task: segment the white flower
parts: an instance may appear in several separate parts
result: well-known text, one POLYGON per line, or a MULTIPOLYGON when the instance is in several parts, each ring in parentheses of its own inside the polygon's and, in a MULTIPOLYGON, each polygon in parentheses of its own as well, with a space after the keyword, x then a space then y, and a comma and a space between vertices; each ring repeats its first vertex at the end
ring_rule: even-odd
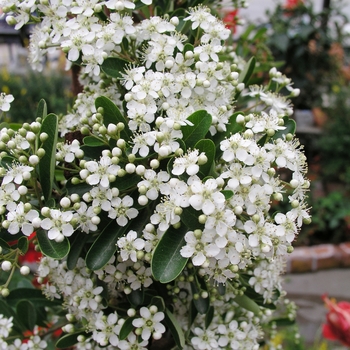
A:
POLYGON ((10 202, 15 202, 19 200, 20 196, 20 195, 14 183, 10 182, 10 183, 1 186, 0 189, 0 205, 3 206, 4 206, 10 202))
POLYGON ((150 286, 153 282, 152 276, 152 272, 150 267, 146 268, 145 266, 141 266, 136 272, 137 273, 131 273, 130 270, 128 272, 127 281, 130 285, 131 290, 137 290, 141 288, 143 286, 146 288, 150 286))
POLYGON ((93 338, 99 345, 104 346, 108 345, 109 343, 114 346, 117 346, 119 342, 119 334, 121 326, 118 323, 118 314, 115 312, 109 314, 107 318, 100 312, 95 323, 95 328, 93 332, 93 338))
POLYGON ((138 210, 134 208, 132 208, 133 203, 133 199, 129 196, 126 196, 122 198, 116 197, 111 200, 111 209, 109 210, 108 217, 112 219, 116 219, 117 222, 119 226, 124 226, 129 222, 127 221, 136 218, 138 214, 138 210))
POLYGON ((120 341, 118 345, 119 349, 124 350, 147 350, 146 346, 148 345, 148 341, 144 340, 141 342, 139 342, 135 334, 131 332, 128 336, 126 340, 124 340, 120 341))
POLYGON ((191 342, 194 347, 194 349, 203 350, 210 350, 219 348, 217 343, 216 336, 214 332, 208 329, 204 330, 198 327, 195 327, 193 331, 195 335, 191 340, 191 342))
POLYGON ((221 192, 217 191, 217 182, 213 179, 208 179, 204 184, 199 180, 193 182, 190 187, 193 194, 190 198, 189 202, 192 207, 197 210, 202 210, 204 214, 209 215, 215 211, 216 207, 220 205, 225 202, 225 196, 221 192))
POLYGON ((20 202, 16 204, 15 202, 10 202, 5 208, 9 211, 7 215, 7 219, 10 224, 7 230, 11 234, 17 234, 21 230, 24 235, 29 236, 35 231, 35 227, 39 227, 36 225, 34 226, 32 222, 35 220, 38 224, 41 220, 37 221, 39 217, 39 213, 35 210, 32 209, 28 211, 25 211, 24 203, 20 202))
POLYGON ((3 185, 7 184, 13 181, 14 182, 19 185, 25 180, 29 180, 31 176, 30 172, 34 170, 34 168, 29 166, 17 164, 13 164, 11 169, 10 167, 3 178, 2 185, 3 185))
POLYGON ((101 294, 103 290, 103 286, 98 286, 96 287, 91 279, 86 279, 86 281, 85 285, 80 288, 75 295, 76 295, 78 300, 79 300, 78 307, 80 309, 84 309, 88 308, 92 310, 97 310, 99 304, 96 300, 96 296, 100 295, 101 294))
POLYGON ((74 161, 76 152, 81 149, 80 148, 80 144, 78 140, 73 140, 71 144, 65 143, 58 143, 57 146, 58 151, 56 154, 56 159, 59 160, 63 160, 66 162, 71 163, 74 161))
POLYGON ((13 102, 14 98, 13 95, 10 94, 6 95, 5 93, 1 93, 0 96, 0 110, 6 112, 10 110, 10 103, 13 102))
MULTIPOLYGON (((186 171, 187 174, 191 176, 197 174, 199 170, 198 160, 199 158, 199 152, 197 149, 193 151, 182 157, 179 157, 175 158, 173 167, 172 172, 175 175, 180 175, 184 173, 186 171)), ((203 151, 200 155, 204 155, 203 151)))
POLYGON ((73 213, 70 211, 61 211, 57 209, 50 209, 50 216, 42 220, 41 225, 42 228, 48 231, 48 238, 52 240, 60 239, 64 236, 69 237, 73 234, 74 230, 73 226, 70 223, 73 217, 73 213))
POLYGON ((13 317, 7 318, 3 316, 5 315, 0 314, 0 338, 7 338, 12 330, 13 324, 12 319, 13 321, 13 317))
POLYGON ((89 173, 85 179, 87 183, 91 185, 101 184, 99 185, 105 188, 108 188, 110 184, 111 176, 114 181, 120 166, 118 165, 114 165, 110 157, 106 156, 102 156, 98 162, 94 161, 89 161, 85 163, 85 170, 88 170, 89 173))
POLYGON ((144 340, 148 340, 152 334, 155 335, 155 334, 160 335, 166 331, 165 326, 161 322, 164 318, 164 312, 153 312, 158 309, 155 306, 151 306, 149 310, 147 307, 140 307, 140 314, 141 318, 137 318, 132 321, 133 326, 137 328, 142 328, 141 338, 144 340))
POLYGON ((27 343, 28 349, 46 349, 48 345, 46 341, 40 338, 40 336, 36 335, 34 335, 29 339, 27 343))
POLYGON ((79 228, 84 232, 88 233, 91 231, 96 231, 98 227, 97 226, 97 222, 98 224, 100 219, 99 219, 94 212, 94 206, 89 207, 83 202, 80 203, 80 208, 75 212, 73 216, 77 221, 78 228, 79 228))
POLYGON ((142 250, 145 246, 145 241, 141 238, 137 238, 137 232, 133 231, 129 231, 129 233, 124 237, 119 238, 117 242, 117 244, 120 249, 120 254, 123 261, 128 260, 129 258, 134 262, 138 261, 137 260, 137 251, 138 251, 142 250))

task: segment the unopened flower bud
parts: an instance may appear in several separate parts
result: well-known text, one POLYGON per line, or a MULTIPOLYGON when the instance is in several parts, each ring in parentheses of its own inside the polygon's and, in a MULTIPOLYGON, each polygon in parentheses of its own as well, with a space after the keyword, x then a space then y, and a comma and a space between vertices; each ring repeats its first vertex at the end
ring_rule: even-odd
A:
POLYGON ((22 276, 23 275, 25 276, 29 274, 30 272, 30 268, 27 266, 23 266, 20 268, 20 272, 22 276))
POLYGON ((4 271, 10 271, 12 267, 12 263, 10 261, 6 260, 4 261, 3 261, 1 265, 1 269, 4 271))

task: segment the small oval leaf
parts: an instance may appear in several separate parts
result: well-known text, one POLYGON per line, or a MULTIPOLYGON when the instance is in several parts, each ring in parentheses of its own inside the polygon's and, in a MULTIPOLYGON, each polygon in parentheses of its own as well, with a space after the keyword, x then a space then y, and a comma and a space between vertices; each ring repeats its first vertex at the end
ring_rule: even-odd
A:
POLYGON ((187 227, 184 224, 177 229, 170 227, 165 233, 157 245, 154 252, 151 263, 151 267, 154 278, 162 283, 167 283, 173 280, 180 274, 187 263, 188 259, 181 256, 180 251, 181 249, 186 243, 184 239, 184 236, 187 231, 187 227))
POLYGON ((46 231, 42 229, 38 229, 37 232, 37 237, 39 246, 43 254, 54 259, 63 259, 69 252, 70 248, 70 244, 67 238, 64 239, 63 242, 58 243, 58 242, 49 239, 46 231))

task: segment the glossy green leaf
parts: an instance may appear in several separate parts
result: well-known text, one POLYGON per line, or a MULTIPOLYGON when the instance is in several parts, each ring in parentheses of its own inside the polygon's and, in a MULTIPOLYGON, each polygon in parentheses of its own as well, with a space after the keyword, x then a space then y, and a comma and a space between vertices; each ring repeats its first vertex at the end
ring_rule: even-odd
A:
POLYGON ((188 229, 188 231, 193 231, 196 229, 203 229, 204 225, 199 223, 198 218, 202 213, 201 211, 198 211, 193 208, 189 206, 189 207, 183 209, 183 211, 181 215, 181 221, 185 224, 188 229))
POLYGON ((284 125, 285 129, 277 131, 272 138, 273 139, 275 140, 279 138, 282 138, 282 136, 287 134, 289 133, 293 135, 295 134, 296 130, 296 124, 295 120, 291 119, 288 117, 284 117, 284 125))
POLYGON ((41 128, 40 133, 44 133, 48 134, 48 138, 43 142, 42 147, 45 151, 45 155, 40 159, 38 166, 40 182, 42 190, 43 196, 47 202, 51 197, 55 173, 56 156, 56 147, 58 135, 58 118, 55 114, 50 114, 43 120, 41 128))
POLYGON ((120 191, 129 189, 135 186, 141 179, 141 177, 135 173, 131 174, 126 174, 125 176, 121 177, 117 177, 115 182, 112 185, 112 187, 117 187, 120 191))
POLYGON ((201 297, 201 291, 207 289, 204 280, 196 276, 197 282, 196 280, 192 282, 191 283, 191 290, 193 295, 198 293, 199 297, 200 298, 194 299, 193 300, 194 304, 196 308, 200 314, 205 314, 208 312, 210 305, 210 297, 204 298, 201 297), (200 289, 199 287, 200 284, 200 289))
POLYGON ((91 147, 95 147, 106 146, 106 143, 102 140, 93 136, 87 136, 83 138, 84 145, 91 147))
POLYGON ((220 283, 217 285, 217 289, 219 293, 221 296, 225 295, 226 291, 226 285, 222 283, 220 283))
POLYGON ((158 243, 153 254, 151 264, 152 273, 155 279, 160 281, 162 283, 167 283, 173 280, 180 274, 187 263, 188 259, 181 256, 180 251, 185 244, 184 236, 188 230, 184 224, 180 228, 176 229, 172 227, 169 228, 158 243))
POLYGON ((28 250, 29 245, 28 240, 28 238, 24 236, 23 236, 19 238, 17 245, 18 249, 20 250, 22 254, 25 254, 28 250))
POLYGON ((214 164, 216 149, 216 147, 213 141, 209 139, 202 139, 195 144, 194 148, 198 150, 200 155, 203 151, 204 152, 207 158, 207 162, 199 167, 199 173, 198 175, 202 178, 203 178, 209 175, 214 164))
POLYGON ((192 299, 189 310, 189 318, 188 316, 189 324, 189 328, 191 327, 195 320, 198 314, 198 311, 194 303, 194 300, 192 299))
POLYGON ((4 255, 8 253, 11 249, 11 247, 4 239, 0 238, 0 246, 2 249, 2 254, 4 254, 4 255))
POLYGON ((186 125, 181 128, 183 135, 183 140, 188 148, 193 148, 197 142, 205 138, 205 137, 208 132, 212 122, 212 116, 204 110, 199 110, 190 115, 187 119, 192 125, 186 125))
POLYGON ((70 334, 66 334, 59 338, 55 346, 59 349, 65 349, 73 347, 74 345, 78 343, 78 337, 79 335, 83 335, 84 337, 88 337, 88 333, 87 335, 86 331, 78 331, 80 332, 75 332, 70 334))
POLYGON ((102 71, 109 76, 115 78, 121 78, 122 76, 121 72, 123 74, 128 63, 128 61, 115 57, 107 57, 103 62, 101 66, 102 71))
POLYGON ((240 74, 239 79, 239 83, 244 83, 246 86, 248 83, 250 78, 254 71, 255 67, 256 61, 255 57, 251 57, 249 61, 246 64, 243 70, 240 74))
POLYGON ((243 124, 238 124, 236 121, 237 116, 240 114, 245 114, 242 112, 238 111, 236 112, 230 116, 228 124, 226 126, 226 131, 218 133, 213 136, 213 140, 216 146, 217 150, 217 156, 222 154, 222 152, 220 149, 220 142, 224 140, 225 138, 229 138, 232 135, 242 131, 245 128, 241 125, 243 124))
POLYGON ((36 118, 42 118, 42 119, 46 118, 47 114, 47 105, 45 100, 43 99, 41 99, 38 104, 36 114, 36 118))
POLYGON ((212 306, 210 306, 208 312, 206 313, 205 320, 205 326, 207 329, 210 325, 213 319, 214 315, 214 307, 212 306))
POLYGON ((82 196, 86 193, 89 192, 92 188, 92 186, 86 183, 85 182, 80 184, 74 185, 72 184, 71 180, 68 180, 66 184, 66 187, 68 194, 79 194, 77 195, 82 196))
MULTIPOLYGON (((0 314, 7 318, 13 317, 13 329, 17 332, 21 333, 25 331, 26 329, 26 327, 21 320, 17 315, 15 311, 9 305, 9 303, 4 301, 5 300, 0 299, 0 314)), ((7 302, 7 297, 6 300, 7 302)))
POLYGON ((67 257, 67 265, 68 269, 72 270, 76 267, 78 260, 81 256, 84 247, 89 238, 89 235, 83 232, 79 231, 75 232, 72 239, 71 244, 70 250, 67 257))
POLYGON ((94 242, 90 248, 85 258, 87 267, 92 270, 98 270, 105 266, 117 250, 116 244, 119 237, 123 235, 128 229, 128 225, 121 227, 117 224, 115 220, 111 220, 110 222, 100 234, 94 242))
POLYGON ((176 344, 179 349, 183 348, 185 344, 185 337, 182 328, 174 316, 167 307, 165 310, 165 316, 164 320, 171 333, 176 344))
POLYGON ((95 106, 97 110, 100 107, 104 108, 103 109, 103 122, 106 127, 110 124, 114 124, 116 125, 120 122, 124 124, 125 126, 124 130, 120 133, 121 137, 127 141, 129 140, 132 134, 128 127, 128 123, 126 119, 122 114, 119 109, 111 100, 106 97, 103 96, 99 96, 95 101, 95 106))
POLYGON ((221 192, 225 197, 226 201, 227 200, 233 197, 234 194, 233 191, 229 190, 222 190, 221 192))
POLYGON ((36 238, 37 236, 39 246, 43 254, 54 259, 63 259, 69 252, 70 248, 70 244, 67 238, 65 238, 62 242, 58 242, 49 239, 46 231, 42 229, 38 229, 36 232, 36 238))
POLYGON ((163 312, 165 311, 165 304, 164 299, 160 296, 154 296, 152 299, 150 304, 156 306, 158 309, 158 311, 163 312))
POLYGON ((23 299, 31 301, 36 308, 41 307, 60 305, 63 301, 56 299, 50 300, 45 297, 41 290, 33 288, 19 288, 11 291, 10 295, 6 299, 8 305, 15 306, 23 299))
POLYGON ((141 289, 135 290, 133 290, 129 295, 128 293, 127 298, 130 304, 134 307, 136 307, 142 305, 144 301, 144 290, 142 287, 141 289))
POLYGON ((122 326, 120 330, 119 337, 120 340, 125 340, 133 329, 135 328, 132 324, 133 320, 137 317, 130 317, 126 319, 122 326))
POLYGON ((257 303, 245 295, 237 295, 234 299, 234 300, 238 305, 247 310, 252 312, 257 316, 261 313, 260 309, 257 303))
POLYGON ((36 320, 37 316, 36 314, 36 310, 32 302, 28 300, 24 299, 17 303, 16 310, 17 314, 20 318, 22 323, 26 326, 27 330, 33 330, 36 324, 36 320))

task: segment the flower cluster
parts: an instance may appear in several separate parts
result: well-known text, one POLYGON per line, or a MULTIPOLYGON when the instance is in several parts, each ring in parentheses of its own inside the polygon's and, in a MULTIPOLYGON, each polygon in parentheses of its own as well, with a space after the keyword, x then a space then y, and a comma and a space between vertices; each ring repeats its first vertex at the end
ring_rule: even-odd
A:
POLYGON ((49 47, 61 47, 71 63, 82 65, 80 80, 84 87, 68 114, 60 118, 53 114, 46 115, 44 101, 40 102, 37 119, 14 130, 5 126, 0 133, 1 169, 0 200, 2 259, 15 266, 28 248, 28 240, 35 239, 43 255, 36 274, 49 307, 63 307, 68 323, 62 328, 67 334, 58 340, 58 346, 82 348, 147 349, 170 332, 177 347, 188 349, 257 349, 264 335, 263 326, 273 322, 272 309, 278 305, 283 294, 281 279, 286 255, 293 250, 292 244, 302 225, 310 221, 305 195, 308 189, 306 159, 295 135, 295 123, 288 117, 293 113, 290 98, 299 94, 289 79, 273 68, 267 85, 249 85, 249 78, 254 69, 254 59, 244 63, 225 43, 231 31, 204 6, 178 10, 177 15, 149 16, 149 1, 144 0, 137 10, 133 1, 17 1, 10 7, 0 2, 8 21, 19 28, 30 20, 40 21, 31 37, 31 62, 37 67, 49 47), (288 91, 288 97, 281 95, 281 89, 288 91), (14 246, 7 243, 21 237, 14 246), (10 261, 12 249, 16 256, 10 261), (195 310, 189 318, 189 309, 195 310))

